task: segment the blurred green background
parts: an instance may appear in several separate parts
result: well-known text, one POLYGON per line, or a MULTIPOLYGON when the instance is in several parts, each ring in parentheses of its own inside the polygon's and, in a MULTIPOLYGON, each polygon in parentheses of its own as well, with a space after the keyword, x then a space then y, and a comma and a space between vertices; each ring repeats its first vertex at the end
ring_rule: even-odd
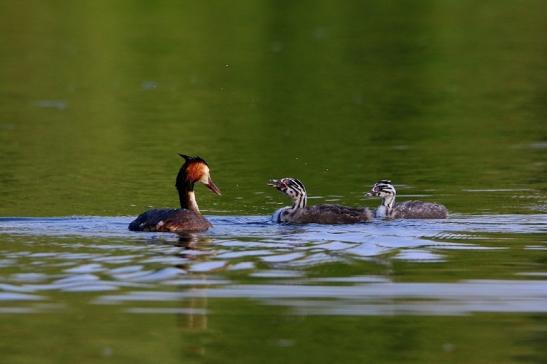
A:
POLYGON ((376 205, 376 201, 362 201, 361 194, 380 178, 391 178, 405 194, 431 194, 454 212, 527 212, 531 209, 503 195, 465 192, 469 189, 520 189, 545 190, 547 134, 546 112, 547 82, 547 2, 539 0, 448 1, 240 1, 236 2, 126 1, 2 1, 0 11, 0 216, 104 215, 135 215, 148 206, 177 206, 174 179, 180 163, 177 152, 202 155, 211 165, 213 177, 225 195, 219 198, 199 188, 200 207, 209 214, 268 214, 284 199, 264 184, 271 177, 294 176, 303 180, 315 201, 334 199, 349 204, 376 205))
MULTIPOLYGON (((539 0, 219 1, 31 0, 0 1, 0 216, 136 215, 149 206, 177 206, 174 178, 181 162, 176 153, 199 154, 209 162, 214 180, 224 193, 221 198, 198 186, 198 202, 207 215, 268 215, 286 199, 265 184, 272 177, 295 176, 305 183, 314 203, 334 201, 354 205, 377 205, 361 197, 378 178, 392 178, 400 193, 445 203, 452 213, 546 213, 547 89, 547 1, 539 0)), ((512 363, 545 362, 545 316, 529 311, 473 314, 462 316, 320 316, 294 315, 289 308, 240 298, 183 300, 148 304, 203 309, 207 314, 127 314, 132 302, 113 306, 95 304, 96 292, 65 292, 54 287, 42 294, 48 301, 36 303, 38 312, 57 309, 56 313, 27 313, 24 304, 1 306, 0 357, 15 363, 129 362, 133 363, 226 362, 235 357, 240 362, 312 363, 321 362, 512 363)), ((383 256, 360 260, 341 252, 342 262, 326 260, 291 270, 299 274, 283 278, 253 277, 251 272, 267 272, 274 264, 261 263, 249 272, 192 273, 184 278, 207 280, 219 277, 235 284, 316 284, 299 277, 349 277, 372 274, 394 282, 457 282, 473 279, 497 280, 544 279, 545 251, 541 234, 513 234, 469 234, 478 250, 442 251, 446 261, 424 263, 395 260, 396 249, 383 256), (540 276, 517 275, 538 271, 540 276)), ((148 245, 131 239, 31 236, 2 235, 3 268, 0 283, 9 288, 3 305, 23 283, 16 281, 40 272, 48 281, 82 273, 104 255, 133 256, 119 266, 139 265, 154 273, 188 257, 171 253, 167 244, 148 245)), ((239 262, 236 233, 199 248, 228 253, 239 262)), ((195 286, 164 286, 161 282, 148 285, 150 291, 185 292, 195 286)), ((97 275, 108 281, 108 269, 118 266, 104 259, 97 275)), ((461 243, 457 234, 436 239, 461 243)), ((241 241, 253 240, 255 248, 263 242, 244 236, 241 241)), ((119 294, 138 290, 129 285, 119 294)))

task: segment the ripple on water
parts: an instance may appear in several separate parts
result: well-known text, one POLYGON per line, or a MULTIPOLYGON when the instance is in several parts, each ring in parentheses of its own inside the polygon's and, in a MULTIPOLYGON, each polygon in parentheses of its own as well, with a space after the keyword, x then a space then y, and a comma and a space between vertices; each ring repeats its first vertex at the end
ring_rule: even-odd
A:
POLYGON ((210 261, 206 262, 202 262, 196 263, 191 266, 190 271, 195 272, 208 272, 216 270, 223 268, 226 264, 226 262, 224 261, 210 261))
POLYGON ((420 249, 408 250, 406 249, 399 252, 394 258, 400 260, 416 261, 427 262, 444 262, 442 255, 433 253, 430 251, 420 249))
MULTIPOLYGON (((389 276, 358 274, 339 277, 318 277, 314 267, 323 264, 339 264, 363 268, 365 264, 378 264, 388 273, 395 262, 448 264, 450 255, 459 250, 473 250, 480 254, 511 249, 518 234, 538 234, 546 232, 547 215, 488 215, 470 216, 456 215, 447 220, 376 221, 366 224, 331 226, 320 225, 292 226, 271 224, 266 217, 211 217, 215 227, 207 233, 181 238, 173 234, 132 233, 125 230, 130 219, 123 217, 106 218, 92 217, 21 219, 0 218, 0 233, 9 239, 9 244, 1 245, 0 268, 11 270, 0 282, 0 301, 18 303, 0 306, 0 312, 43 312, 46 307, 30 306, 35 301, 55 301, 59 297, 51 292, 63 292, 74 297, 82 292, 91 293, 86 299, 95 304, 125 305, 129 302, 148 302, 147 307, 124 307, 125 312, 139 314, 166 313, 199 314, 204 311, 175 307, 165 307, 165 302, 191 300, 197 298, 240 298, 289 307, 297 314, 360 315, 413 314, 466 314, 474 312, 545 312, 546 293, 545 273, 531 269, 514 275, 537 280, 518 280, 464 281, 444 283, 414 283, 392 282, 389 276), (483 244, 492 236, 496 237, 496 244, 483 244)), ((545 243, 536 239, 518 246, 523 252, 545 251, 545 243)))
POLYGON ((252 273, 251 275, 252 277, 269 278, 294 278, 301 277, 305 274, 304 273, 299 271, 289 270, 272 269, 270 270, 264 270, 252 273))
POLYGON ((0 292, 0 301, 31 301, 42 300, 43 298, 39 296, 35 295, 19 293, 7 292, 0 292))
POLYGON ((70 268, 65 270, 65 272, 70 273, 92 273, 104 271, 106 269, 100 264, 95 263, 92 263, 88 264, 84 264, 76 267, 70 268))
POLYGON ((154 271, 149 271, 140 269, 129 272, 119 273, 114 274, 113 277, 120 281, 139 282, 159 282, 178 277, 185 273, 180 269, 172 267, 167 267, 154 271))
POLYGON ((465 314, 477 312, 534 312, 543 313, 547 312, 547 283, 539 281, 519 281, 471 280, 454 283, 384 283, 358 284, 345 286, 297 285, 284 284, 280 285, 231 285, 214 288, 196 289, 181 292, 141 291, 130 292, 124 295, 102 296, 98 298, 97 303, 110 304, 118 304, 122 302, 149 301, 175 301, 193 298, 245 298, 261 300, 265 303, 291 307, 298 313, 326 315, 358 315, 381 314, 465 314))

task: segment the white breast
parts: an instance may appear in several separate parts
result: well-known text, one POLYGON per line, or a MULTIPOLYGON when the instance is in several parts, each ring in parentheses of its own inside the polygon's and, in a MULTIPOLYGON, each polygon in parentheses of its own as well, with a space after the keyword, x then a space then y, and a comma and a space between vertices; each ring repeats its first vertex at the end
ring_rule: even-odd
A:
POLYGON ((387 210, 385 206, 384 205, 380 205, 376 210, 375 215, 378 218, 382 218, 386 217, 386 210, 387 210))

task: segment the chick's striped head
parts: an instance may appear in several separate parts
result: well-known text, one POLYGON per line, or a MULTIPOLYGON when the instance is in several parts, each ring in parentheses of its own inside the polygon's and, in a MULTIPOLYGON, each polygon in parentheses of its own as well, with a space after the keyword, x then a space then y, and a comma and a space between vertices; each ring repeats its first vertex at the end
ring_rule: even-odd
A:
POLYGON ((380 180, 372 186, 371 190, 367 193, 366 192, 366 196, 383 197, 395 196, 396 194, 396 190, 394 186, 391 182, 390 180, 380 180))
POLYGON ((302 182, 295 178, 288 177, 284 178, 278 179, 273 179, 267 184, 275 188, 279 191, 285 194, 291 198, 298 206, 296 207, 305 207, 307 200, 307 195, 306 190, 302 182))

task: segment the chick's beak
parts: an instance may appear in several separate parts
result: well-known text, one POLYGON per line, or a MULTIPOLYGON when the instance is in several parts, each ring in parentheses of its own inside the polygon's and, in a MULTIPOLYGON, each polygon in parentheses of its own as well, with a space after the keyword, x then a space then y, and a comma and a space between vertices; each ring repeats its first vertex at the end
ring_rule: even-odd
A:
POLYGON ((220 190, 215 184, 211 178, 210 179, 209 177, 208 182, 206 185, 210 190, 218 195, 221 195, 221 191, 220 190))
POLYGON ((277 189, 277 190, 281 190, 287 186, 286 182, 282 179, 273 179, 269 181, 267 185, 271 186, 277 189))

